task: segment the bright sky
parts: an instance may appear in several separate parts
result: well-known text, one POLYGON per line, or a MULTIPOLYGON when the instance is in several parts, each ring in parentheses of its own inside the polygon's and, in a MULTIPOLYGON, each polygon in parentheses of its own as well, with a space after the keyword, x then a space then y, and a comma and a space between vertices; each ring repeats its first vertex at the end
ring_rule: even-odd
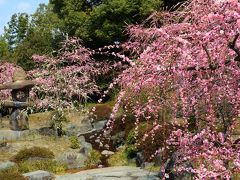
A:
POLYGON ((25 12, 29 14, 33 14, 40 3, 44 3, 47 4, 48 2, 48 0, 0 0, 0 34, 2 34, 4 30, 4 26, 10 21, 11 16, 15 13, 20 13, 25 12))

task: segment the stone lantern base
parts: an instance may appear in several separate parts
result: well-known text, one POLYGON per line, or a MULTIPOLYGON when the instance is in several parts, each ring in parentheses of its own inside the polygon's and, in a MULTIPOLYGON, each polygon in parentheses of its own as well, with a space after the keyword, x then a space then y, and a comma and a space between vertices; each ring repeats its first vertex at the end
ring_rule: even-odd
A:
POLYGON ((28 130, 29 128, 28 117, 27 113, 24 112, 19 109, 16 109, 10 116, 10 129, 15 131, 19 131, 28 130))

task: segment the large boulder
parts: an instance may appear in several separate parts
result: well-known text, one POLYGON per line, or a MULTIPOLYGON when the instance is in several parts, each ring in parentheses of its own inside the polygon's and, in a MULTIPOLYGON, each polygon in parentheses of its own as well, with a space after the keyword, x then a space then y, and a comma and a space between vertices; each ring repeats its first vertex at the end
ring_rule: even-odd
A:
POLYGON ((27 178, 29 180, 51 180, 55 179, 54 175, 52 173, 45 171, 39 170, 37 171, 31 172, 23 174, 23 176, 27 178))

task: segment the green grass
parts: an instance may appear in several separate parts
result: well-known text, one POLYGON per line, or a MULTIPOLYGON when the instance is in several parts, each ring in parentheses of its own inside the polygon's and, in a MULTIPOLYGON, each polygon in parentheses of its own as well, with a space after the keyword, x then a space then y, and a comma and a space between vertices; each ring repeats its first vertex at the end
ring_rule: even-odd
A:
POLYGON ((135 168, 136 164, 134 163, 129 163, 129 160, 126 153, 125 148, 123 148, 121 149, 111 156, 110 157, 108 160, 109 165, 112 166, 134 166, 135 168))

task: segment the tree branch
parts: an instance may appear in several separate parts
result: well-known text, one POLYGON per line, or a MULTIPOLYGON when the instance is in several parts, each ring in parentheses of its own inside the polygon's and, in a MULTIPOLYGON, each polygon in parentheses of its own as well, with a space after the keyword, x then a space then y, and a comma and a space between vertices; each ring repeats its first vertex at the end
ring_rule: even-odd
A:
MULTIPOLYGON (((238 32, 228 44, 228 47, 234 51, 237 55, 234 59, 235 60, 233 61, 240 62, 240 51, 236 46, 236 44, 237 40, 240 35, 238 32)), ((210 54, 206 46, 203 46, 203 48, 205 51, 208 57, 209 63, 209 67, 203 67, 197 68, 200 70, 215 70, 220 67, 218 64, 214 64, 212 61, 210 54)), ((197 70, 196 66, 191 66, 193 67, 187 67, 186 70, 188 71, 192 71, 197 70)), ((232 61, 230 60, 226 60, 225 63, 225 65, 227 65, 232 61)))
POLYGON ((238 38, 240 34, 238 32, 230 42, 229 41, 228 47, 234 51, 237 55, 237 57, 233 60, 240 62, 240 50, 236 47, 236 43, 238 38))

